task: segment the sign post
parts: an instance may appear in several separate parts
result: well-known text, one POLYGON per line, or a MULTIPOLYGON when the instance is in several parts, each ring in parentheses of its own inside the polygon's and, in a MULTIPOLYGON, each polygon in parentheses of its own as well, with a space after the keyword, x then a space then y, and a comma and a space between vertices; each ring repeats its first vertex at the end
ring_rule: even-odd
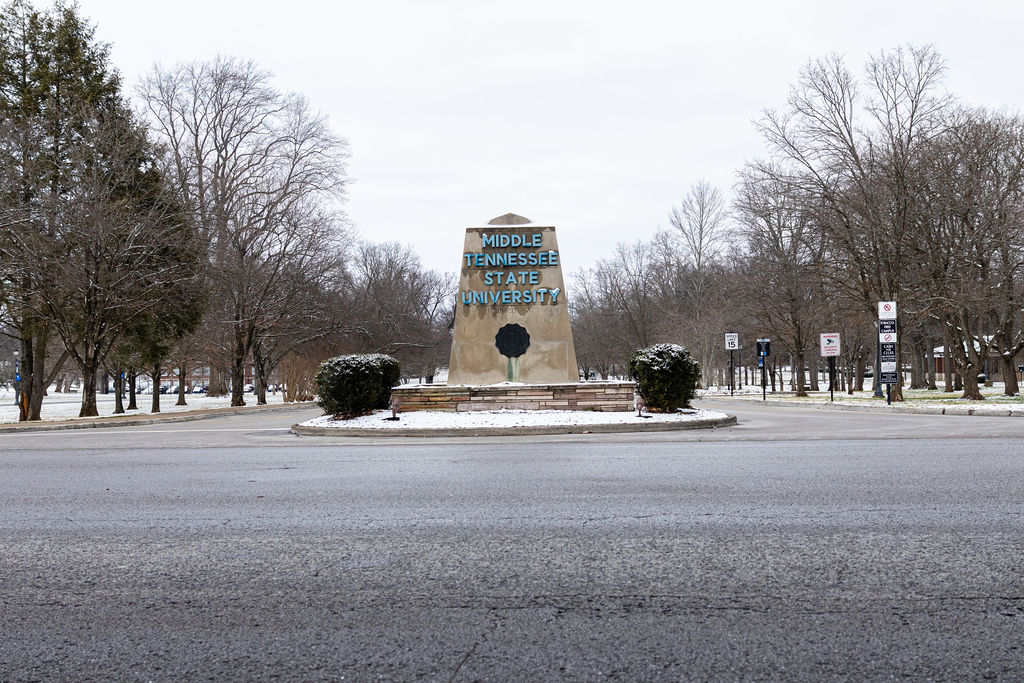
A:
POLYGON ((765 359, 770 353, 770 339, 757 339, 758 366, 761 368, 761 378, 763 401, 766 401, 766 384, 765 363, 765 359))
POLYGON ((841 341, 839 333, 822 333, 820 336, 820 356, 828 358, 829 372, 830 401, 834 402, 835 370, 835 357, 839 356, 841 351, 841 341))
POLYGON ((729 374, 730 396, 734 396, 734 376, 735 378, 733 352, 739 348, 738 335, 737 333, 725 333, 725 348, 730 352, 729 369, 729 374))
POLYGON ((891 386, 898 381, 897 332, 897 305, 895 301, 879 301, 878 306, 878 330, 879 336, 878 353, 880 374, 878 382, 886 384, 886 394, 887 404, 891 404, 891 386))

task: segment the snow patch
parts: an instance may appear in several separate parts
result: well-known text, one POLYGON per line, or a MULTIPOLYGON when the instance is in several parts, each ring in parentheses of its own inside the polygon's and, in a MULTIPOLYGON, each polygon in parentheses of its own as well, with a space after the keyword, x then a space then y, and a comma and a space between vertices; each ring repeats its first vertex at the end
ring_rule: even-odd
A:
POLYGON ((398 421, 384 419, 391 416, 390 411, 378 411, 372 414, 348 420, 335 419, 330 416, 323 416, 304 422, 301 426, 347 429, 427 429, 450 430, 484 428, 509 428, 533 426, 576 426, 618 424, 648 424, 654 422, 678 422, 727 418, 725 413, 700 409, 691 409, 672 414, 647 414, 639 418, 635 412, 566 411, 556 410, 510 410, 453 412, 419 411, 400 413, 398 421))

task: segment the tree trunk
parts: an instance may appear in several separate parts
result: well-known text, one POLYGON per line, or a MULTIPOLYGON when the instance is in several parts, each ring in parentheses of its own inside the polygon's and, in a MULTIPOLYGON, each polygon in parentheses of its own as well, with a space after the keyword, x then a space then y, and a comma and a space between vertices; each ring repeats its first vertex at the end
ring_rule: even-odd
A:
POLYGON ((982 371, 982 366, 978 364, 976 365, 969 365, 963 376, 963 393, 962 398, 972 400, 984 400, 979 388, 977 378, 982 371))
POLYGON ((252 357, 253 357, 255 390, 258 405, 266 405, 267 375, 267 359, 262 352, 262 344, 258 343, 253 346, 252 357))
POLYGON ((225 396, 227 393, 227 384, 225 380, 225 373, 220 365, 215 363, 212 358, 209 363, 210 371, 210 386, 208 391, 208 395, 213 396, 225 396))
POLYGON ((810 363, 811 367, 809 368, 810 374, 810 390, 816 392, 821 390, 819 378, 819 373, 820 359, 816 353, 812 351, 810 355, 811 357, 810 363))
POLYGON ((964 384, 962 374, 958 372, 953 372, 953 391, 959 391, 963 390, 964 384))
POLYGON ((919 340, 911 345, 911 376, 910 389, 926 389, 925 374, 923 365, 925 353, 919 340))
POLYGON ((808 395, 805 385, 804 368, 805 357, 803 352, 798 352, 796 356, 795 378, 796 378, 795 386, 796 392, 796 396, 802 397, 808 395))
POLYGON ((231 407, 241 406, 245 406, 243 391, 244 389, 244 363, 245 359, 244 356, 240 358, 236 357, 233 361, 231 369, 231 407))
POLYGON ((179 366, 178 371, 179 379, 177 391, 177 397, 176 406, 183 406, 188 405, 185 396, 185 379, 187 371, 187 363, 183 360, 179 366))
POLYGON ((91 417, 98 416, 96 393, 96 386, 98 369, 94 360, 86 358, 81 367, 83 375, 82 402, 79 417, 91 417))
POLYGON ((21 341, 21 386, 19 406, 19 421, 37 421, 41 419, 41 408, 46 386, 45 375, 46 345, 48 341, 47 335, 23 334, 21 341))
POLYGON ((938 389, 936 379, 934 348, 932 341, 929 340, 926 347, 926 356, 928 384, 928 389, 933 391, 938 389))
POLYGON ((154 390, 152 394, 151 413, 160 413, 160 400, 159 385, 161 373, 161 366, 157 364, 150 369, 150 375, 154 390))
POLYGON ((125 386, 125 382, 122 371, 118 367, 115 371, 115 408, 113 414, 123 414, 125 411, 123 400, 123 395, 125 386))
POLYGON ((135 368, 131 368, 128 373, 129 381, 129 401, 128 410, 138 410, 137 399, 137 371, 135 368))
POLYGON ((1019 392, 1019 388, 1015 361, 1012 356, 1002 355, 1001 361, 1004 385, 1004 395, 1009 396, 1016 396, 1019 392))

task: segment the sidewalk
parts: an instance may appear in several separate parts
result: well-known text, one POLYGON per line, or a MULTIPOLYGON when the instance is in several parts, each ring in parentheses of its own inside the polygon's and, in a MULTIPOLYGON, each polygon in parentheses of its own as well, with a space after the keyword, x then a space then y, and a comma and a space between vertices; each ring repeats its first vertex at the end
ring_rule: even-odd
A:
POLYGON ((906 401, 887 404, 884 398, 873 398, 871 391, 859 392, 853 397, 845 393, 835 392, 835 402, 830 401, 828 391, 809 392, 809 396, 797 398, 793 392, 782 392, 768 393, 765 401, 760 393, 743 393, 730 397, 728 393, 704 393, 698 400, 725 403, 745 403, 787 407, 799 407, 811 409, 893 413, 1024 417, 1024 400, 1020 397, 1004 397, 1000 386, 985 389, 986 401, 972 401, 921 390, 904 390, 906 401))
POLYGON ((147 413, 137 413, 118 415, 102 415, 97 417, 10 423, 0 424, 0 434, 77 429, 120 427, 203 420, 228 415, 234 415, 255 412, 274 412, 315 406, 313 402, 277 403, 265 405, 250 405, 239 407, 196 408, 191 410, 180 410, 175 412, 147 413))

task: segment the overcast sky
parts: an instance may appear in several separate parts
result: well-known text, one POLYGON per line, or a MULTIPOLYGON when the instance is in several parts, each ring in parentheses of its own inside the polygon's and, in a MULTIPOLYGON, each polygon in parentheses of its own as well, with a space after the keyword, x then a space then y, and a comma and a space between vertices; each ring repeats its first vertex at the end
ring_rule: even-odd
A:
POLYGON ((182 0, 158 3, 117 0, 81 0, 81 12, 96 24, 99 38, 112 44, 112 58, 130 86, 155 63, 167 65, 224 54, 252 59, 275 74, 279 89, 304 93, 352 146, 347 214, 363 238, 410 243, 430 268, 457 273, 465 228, 510 211, 557 227, 564 268, 571 272, 609 254, 617 242, 647 238, 667 223, 666 215, 693 183, 704 177, 729 195, 737 169, 764 150, 751 124, 765 107, 780 107, 802 64, 833 51, 843 55, 858 72, 869 54, 903 44, 935 44, 948 62, 947 88, 970 103, 1016 111, 1024 100, 1024 81, 1021 77, 1024 4, 1012 2, 793 2, 678 2, 442 1, 182 0))

